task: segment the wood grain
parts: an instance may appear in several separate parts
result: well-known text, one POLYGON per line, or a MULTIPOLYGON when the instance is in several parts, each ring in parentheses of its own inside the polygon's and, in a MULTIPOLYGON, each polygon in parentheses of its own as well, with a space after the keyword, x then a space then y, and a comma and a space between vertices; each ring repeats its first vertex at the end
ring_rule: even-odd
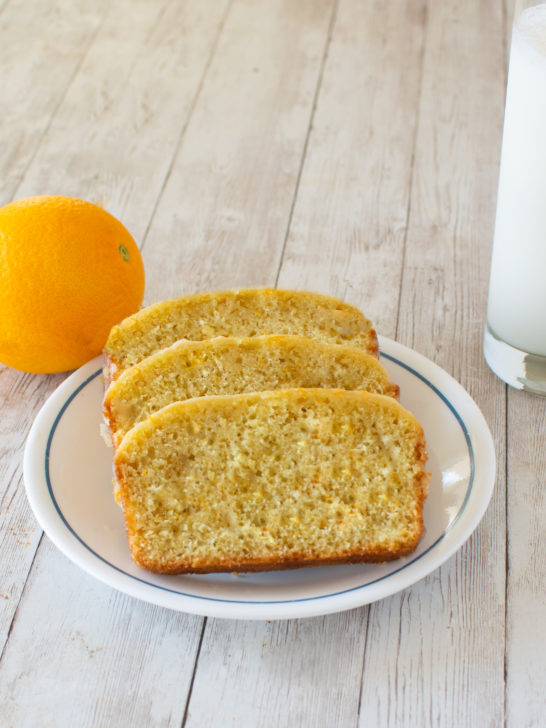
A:
POLYGON ((0 365, 0 398, 2 402, 2 416, 0 426, 0 656, 10 630, 11 624, 42 534, 33 516, 25 494, 22 476, 22 465, 23 447, 27 432, 45 397, 53 391, 62 381, 62 375, 45 378, 32 375, 25 375, 0 365), (22 409, 21 402, 26 403, 22 409))
MULTIPOLYGON (((102 203, 124 221, 138 240, 144 235, 219 33, 228 5, 220 2, 207 12, 196 3, 136 3, 124 1, 113 4, 102 25, 82 7, 81 17, 73 18, 66 7, 49 4, 45 17, 36 9, 38 21, 34 32, 44 40, 33 47, 32 64, 26 57, 25 47, 17 44, 25 22, 34 29, 33 18, 9 19, 7 8, 1 18, 15 25, 10 69, 19 58, 23 64, 18 89, 38 97, 43 86, 48 99, 30 109, 22 105, 19 118, 30 122, 16 144, 5 142, 12 153, 4 168, 5 177, 13 180, 8 196, 24 196, 49 192, 65 193, 102 203), (54 70, 48 83, 39 74, 27 79, 26 63, 37 70, 51 65, 54 70), (38 119, 42 133, 37 147, 31 132, 38 119), (69 43, 67 53, 61 53, 72 31, 79 54, 69 43), (84 22, 90 39, 83 44, 79 25, 84 22), (147 173, 139 176, 133 172, 145 160, 147 173), (53 24, 50 15, 56 18, 65 10, 64 23, 53 24), (44 27, 55 26, 55 32, 45 38, 44 27), (57 48, 55 61, 50 58, 51 45, 57 48), (117 63, 117 74, 112 74, 113 58, 117 63), (122 142, 130 134, 130 146, 122 142)), ((0 365, 0 396, 3 402, 1 431, 0 542, 0 648, 8 636, 41 533, 33 517, 24 494, 21 470, 23 447, 32 420, 47 397, 65 377, 25 375, 0 365)), ((3 79, 9 75, 6 66, 0 66, 3 79)), ((61 589, 57 597, 62 601, 65 596, 61 589)))
POLYGON ((150 606, 111 590, 75 567, 41 534, 24 496, 21 465, 25 436, 40 405, 65 376, 39 377, 0 367, 0 726, 182 726, 436 726, 538 727, 544 723, 544 541, 546 461, 544 457, 545 401, 508 390, 486 367, 481 350, 492 239, 512 5, 506 0, 397 0, 393 2, 346 0, 110 0, 33 0, 0 2, 2 107, 0 204, 31 193, 60 192, 98 201, 125 223, 143 248, 147 274, 146 301, 204 289, 265 284, 312 289, 337 295, 361 307, 383 333, 421 351, 459 379, 484 411, 497 447, 498 479, 489 511, 468 543, 441 568, 403 593, 344 614, 282 622, 249 622, 193 617, 150 606))
POLYGON ((124 222, 140 246, 171 167, 174 154, 189 118, 229 6, 227 0, 209 6, 191 1, 154 3, 147 0, 116 0, 89 48, 75 78, 71 82, 40 146, 16 193, 18 197, 47 193, 65 194, 90 200, 101 205, 124 222))
MULTIPOLYGON (((308 287, 341 296, 349 292, 354 303, 375 305, 370 292, 392 283, 381 295, 390 299, 381 319, 386 322, 388 310, 396 317, 402 261, 393 266, 394 251, 403 244, 415 127, 405 119, 415 119, 419 96, 421 45, 424 16, 408 3, 395 9, 388 5, 341 2, 337 10, 318 94, 284 257, 279 275, 279 286, 308 287), (375 280, 375 267, 387 272, 387 282, 375 280), (373 75, 376 68, 385 69, 380 84, 373 75), (396 118, 392 128, 382 125, 382 118, 396 118), (362 138, 374 140, 361 148, 362 138), (404 64, 408 62, 413 70, 409 75, 404 64), (362 264, 367 254, 370 263, 362 264)), ((277 726, 354 725, 357 720, 368 608, 341 615, 274 625, 207 621, 189 706, 188 725, 224 726, 232 720, 249 726, 259 705, 260 725, 277 726), (211 683, 218 688, 210 693, 211 683)))
POLYGON ((62 0, 55 2, 44 2, 40 0, 22 2, 4 3, 1 8, 2 42, 0 46, 0 76, 2 80, 0 142, 0 205, 11 201, 33 158, 71 82, 78 72, 85 55, 101 26, 108 7, 107 0, 93 2, 62 0), (44 35, 44 28, 48 28, 48 34, 44 35))
MULTIPOLYGON (((394 707, 376 699, 372 690, 367 699, 371 719, 394 726, 411 714, 414 724, 496 726, 503 723, 504 680, 503 673, 504 651, 505 530, 504 521, 504 387, 487 370, 481 351, 493 226, 504 93, 503 22, 498 3, 453 2, 430 4, 414 172, 397 338, 433 359, 460 380, 478 402, 492 428, 498 451, 499 476, 494 499, 484 520, 468 544, 437 573, 393 600, 389 629, 382 640, 397 645, 396 660, 388 663, 387 672, 398 697, 394 707), (409 625, 420 625, 415 636, 409 625)), ((384 602, 372 606, 369 633, 379 620, 383 621, 384 602)), ((374 643, 372 669, 383 658, 381 642, 374 643)), ((366 660, 370 666, 372 642, 366 660)))
POLYGON ((289 212, 291 207, 333 8, 332 0, 290 2, 239 0, 233 4, 195 109, 183 139, 144 246, 144 260, 149 272, 147 298, 152 301, 202 290, 265 285, 273 285, 281 256, 289 212))
POLYGON ((343 0, 340 4, 321 87, 278 283, 282 287, 310 288, 341 297, 363 309, 381 334, 394 337, 404 249, 420 87, 426 3, 409 1, 394 4, 377 2, 359 3, 352 0, 343 0))
MULTIPOLYGON (((546 400, 507 388, 507 481, 506 485, 507 527, 506 645, 506 691, 505 700, 507 725, 537 728, 543 724, 546 711, 546 700, 544 696, 546 640, 544 630, 536 627, 544 622, 544 596, 546 592, 546 566, 544 552, 546 533, 544 522, 546 482, 546 462, 544 446, 546 439, 546 400)), ((506 50, 505 61, 508 68, 514 4, 506 2, 506 50)))
MULTIPOLYGON (((0 201, 3 205, 14 197, 64 97, 103 21, 107 10, 107 3, 61 2, 55 3, 30 2, 3 4, 0 21, 4 30, 0 47, 0 76, 2 83, 0 142, 0 201), (43 35, 46 27, 50 29, 49 36, 43 35)), ((0 365, 0 398, 2 402, 2 421, 0 425, 0 603, 0 651, 3 646, 41 535, 24 494, 20 464, 25 437, 40 404, 63 379, 59 376, 47 378, 21 374, 0 365)))
POLYGON ((546 641, 546 634, 543 628, 546 590, 546 529, 544 515, 546 504, 546 400, 510 389, 508 396, 508 451, 507 512, 508 550, 506 652, 506 700, 508 725, 537 728, 543 724, 546 710, 546 699, 544 694, 546 641))
POLYGON ((57 728, 61 726, 180 726, 184 712, 186 691, 190 681, 200 634, 201 619, 151 606, 125 596, 100 584, 73 565, 46 539, 37 557, 0 666, 0 725, 21 728, 57 728))
POLYGON ((358 692, 355 688, 360 682, 365 634, 366 608, 334 616, 279 622, 252 622, 209 620, 198 661, 195 681, 190 701, 186 728, 195 728, 206 725, 215 728, 228 725, 259 725, 265 728, 332 726, 353 726, 358 708, 358 692))

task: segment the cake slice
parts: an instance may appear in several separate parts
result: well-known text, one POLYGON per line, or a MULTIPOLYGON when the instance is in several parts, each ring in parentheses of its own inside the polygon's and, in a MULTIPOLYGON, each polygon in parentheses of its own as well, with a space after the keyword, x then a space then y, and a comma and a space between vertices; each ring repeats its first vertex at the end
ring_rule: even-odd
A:
POLYGON ((234 395, 197 398, 167 406, 127 432, 116 453, 114 462, 119 501, 124 509, 129 546, 136 564, 158 573, 257 571, 354 562, 383 562, 408 554, 416 548, 423 530, 422 508, 427 488, 425 441, 420 425, 394 398, 370 393, 325 389, 294 389, 234 395))
POLYGON ((301 387, 310 388, 336 388, 350 390, 364 390, 398 397, 398 387, 391 382, 386 371, 377 359, 354 347, 329 344, 299 336, 263 336, 240 339, 228 337, 196 342, 179 341, 167 349, 163 349, 124 371, 108 388, 104 401, 104 413, 115 447, 131 427, 146 419, 150 414, 175 401, 208 395, 235 394, 247 392, 301 387))
POLYGON ((346 344, 359 348, 376 357, 378 353, 377 338, 371 324, 359 310, 335 298, 314 293, 271 289, 242 289, 211 293, 203 293, 153 304, 126 319, 112 329, 105 347, 108 362, 106 376, 109 381, 116 378, 121 371, 136 364, 160 349, 165 348, 181 339, 197 341, 223 336, 246 337, 270 334, 303 335, 329 343, 346 344))

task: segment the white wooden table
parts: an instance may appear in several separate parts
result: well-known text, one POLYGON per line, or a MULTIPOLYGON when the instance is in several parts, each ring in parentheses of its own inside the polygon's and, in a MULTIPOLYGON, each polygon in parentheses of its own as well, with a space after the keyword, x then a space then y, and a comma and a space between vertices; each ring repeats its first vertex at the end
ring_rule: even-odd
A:
POLYGON ((486 367, 481 351, 497 183, 511 9, 500 0, 52 0, 0 1, 0 204, 32 194, 61 193, 99 202, 126 224, 142 247, 147 273, 146 302, 202 290, 261 285, 306 288, 336 295, 362 308, 382 333, 427 355, 459 380, 480 406, 492 430, 498 454, 498 477, 491 505, 473 537, 448 563, 406 591, 365 607, 327 617, 276 622, 245 622, 189 616, 139 602, 99 583, 69 562, 42 533, 25 498, 21 464, 26 434, 40 406, 66 375, 35 376, 0 367, 2 406, 0 452, 0 726, 18 728, 140 726, 310 726, 454 726, 528 728, 545 725, 545 640, 546 401, 506 388, 486 367))

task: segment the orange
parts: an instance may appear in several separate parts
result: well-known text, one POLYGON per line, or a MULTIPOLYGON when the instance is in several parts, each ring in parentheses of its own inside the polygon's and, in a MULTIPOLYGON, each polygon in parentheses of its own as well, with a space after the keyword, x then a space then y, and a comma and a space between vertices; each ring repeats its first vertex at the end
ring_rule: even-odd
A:
POLYGON ((41 196, 18 200, 0 208, 0 362, 23 371, 37 373, 53 373, 77 368, 100 353, 112 326, 139 309, 144 293, 144 267, 138 247, 129 232, 117 219, 101 208, 89 202, 62 196, 41 196))

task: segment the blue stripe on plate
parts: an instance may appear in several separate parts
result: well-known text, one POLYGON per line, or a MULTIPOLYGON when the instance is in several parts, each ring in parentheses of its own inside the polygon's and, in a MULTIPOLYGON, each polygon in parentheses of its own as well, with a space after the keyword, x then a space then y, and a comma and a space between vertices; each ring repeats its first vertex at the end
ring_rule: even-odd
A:
POLYGON ((102 369, 97 370, 76 388, 67 399, 59 411, 53 423, 47 440, 44 465, 47 488, 55 508, 60 518, 68 530, 91 554, 114 570, 129 578, 160 590, 193 599, 208 601, 238 604, 284 604, 321 600, 364 589, 380 582, 402 571, 412 564, 418 561, 437 546, 460 518, 466 507, 474 484, 475 472, 475 460, 473 448, 470 436, 463 420, 454 406, 439 389, 420 373, 394 356, 381 352, 381 356, 386 358, 407 370, 423 382, 440 398, 453 414, 460 426, 465 438, 468 449, 471 468, 469 482, 465 498, 458 513, 441 536, 423 552, 410 561, 402 565, 397 569, 371 582, 344 590, 318 596, 285 600, 249 600, 223 599, 192 594, 183 592, 158 585, 124 571, 95 552, 78 534, 67 521, 56 500, 52 487, 49 469, 51 446, 55 432, 60 421, 68 407, 75 398, 93 379, 102 374, 102 369))

